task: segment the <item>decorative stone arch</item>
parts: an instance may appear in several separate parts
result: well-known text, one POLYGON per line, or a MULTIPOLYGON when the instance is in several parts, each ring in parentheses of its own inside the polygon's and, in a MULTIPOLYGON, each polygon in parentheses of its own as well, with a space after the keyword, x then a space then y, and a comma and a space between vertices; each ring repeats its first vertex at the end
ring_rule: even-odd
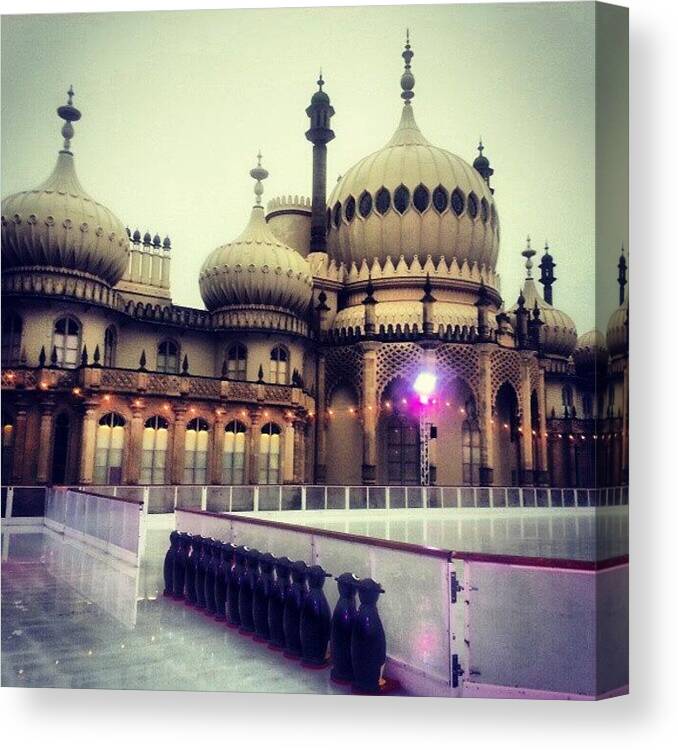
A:
POLYGON ((328 404, 333 393, 340 383, 349 384, 358 394, 360 403, 362 399, 363 369, 363 359, 361 351, 356 347, 347 346, 343 347, 336 347, 328 350, 325 356, 326 369, 325 380, 325 400, 328 404))
POLYGON ((440 381, 442 383, 452 384, 455 379, 460 379, 466 384, 474 397, 477 404, 479 402, 480 368, 480 357, 478 352, 474 347, 461 344, 444 344, 436 349, 437 359, 437 365, 440 381))
POLYGON ((412 343, 391 343, 382 345, 378 350, 376 357, 377 361, 376 370, 376 399, 378 403, 387 384, 397 377, 413 381, 424 360, 424 349, 416 344, 412 343))
POLYGON ((506 382, 510 383, 518 397, 518 402, 520 405, 521 381, 521 363, 520 354, 514 351, 504 350, 493 351, 490 357, 490 372, 492 403, 494 403, 500 387, 506 382))

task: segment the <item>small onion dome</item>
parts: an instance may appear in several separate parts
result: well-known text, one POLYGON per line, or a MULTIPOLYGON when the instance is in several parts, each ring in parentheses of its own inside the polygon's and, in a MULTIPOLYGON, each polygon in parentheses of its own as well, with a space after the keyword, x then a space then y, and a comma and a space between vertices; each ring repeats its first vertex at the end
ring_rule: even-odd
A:
POLYGON ((598 329, 592 329, 578 338, 577 344, 573 356, 576 370, 581 373, 595 371, 602 369, 607 365, 608 353, 605 336, 598 329))
POLYGON ((122 277, 127 267, 129 238, 125 227, 111 211, 88 195, 78 180, 70 147, 73 131, 72 123, 80 119, 80 113, 72 104, 73 93, 71 88, 68 104, 59 108, 58 113, 65 121, 62 131, 65 140, 52 173, 39 187, 11 195, 2 201, 2 259, 3 271, 31 268, 91 275, 111 286, 115 285, 122 277))
POLYGON ((344 173, 335 186, 328 200, 328 251, 334 258, 347 264, 378 259, 383 263, 387 256, 403 256, 409 262, 416 253, 435 257, 444 256, 449 263, 455 257, 460 265, 464 262, 495 268, 499 247, 499 222, 492 191, 480 173, 461 157, 430 143, 419 130, 413 113, 414 79, 410 64, 413 55, 408 42, 403 56, 406 63, 401 85, 404 103, 400 122, 393 136, 383 148, 363 158, 344 173))
POLYGON ((201 296, 207 308, 212 311, 232 306, 236 307, 265 305, 284 309, 301 316, 305 314, 312 296, 312 276, 309 263, 295 250, 280 242, 269 228, 265 220, 261 197, 263 190, 261 182, 269 174, 261 165, 259 154, 259 165, 249 173, 256 180, 255 189, 257 203, 253 206, 249 222, 238 238, 215 249, 203 263, 199 279, 201 296))
MULTIPOLYGON (((545 355, 566 358, 573 354, 577 343, 577 333, 575 325, 571 318, 564 312, 546 303, 539 293, 533 278, 529 277, 525 281, 522 291, 525 308, 530 312, 536 304, 540 311, 542 324, 540 333, 541 337, 542 349, 545 355)), ((512 321, 515 327, 515 313, 518 305, 511 307, 512 321)))
POLYGON ((627 354, 629 345, 628 328, 628 310, 629 312, 628 297, 624 302, 613 312, 609 320, 607 328, 606 339, 607 347, 611 357, 627 354))

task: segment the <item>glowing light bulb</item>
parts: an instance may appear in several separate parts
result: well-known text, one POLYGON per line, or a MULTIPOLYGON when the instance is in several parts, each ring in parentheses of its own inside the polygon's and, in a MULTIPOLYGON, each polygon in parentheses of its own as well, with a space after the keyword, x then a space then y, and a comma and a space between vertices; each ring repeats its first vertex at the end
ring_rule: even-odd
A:
POLYGON ((419 397, 421 403, 424 405, 428 404, 435 389, 437 379, 434 373, 426 371, 421 371, 414 380, 413 388, 419 397))

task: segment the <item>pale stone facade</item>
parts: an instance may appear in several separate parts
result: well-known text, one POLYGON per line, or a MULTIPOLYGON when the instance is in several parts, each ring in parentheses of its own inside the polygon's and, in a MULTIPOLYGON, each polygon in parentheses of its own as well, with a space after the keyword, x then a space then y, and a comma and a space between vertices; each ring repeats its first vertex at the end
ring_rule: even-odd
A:
POLYGON ((525 248, 526 278, 516 304, 506 309, 495 268, 501 232, 488 159, 481 152, 472 165, 425 140, 414 119, 410 45, 404 50, 403 116, 387 146, 350 168, 326 202, 326 152, 333 110, 321 82, 307 111, 312 125, 306 136, 314 144, 313 196, 275 198, 265 211, 260 201, 267 173, 260 161, 254 169, 256 204, 243 234, 208 255, 199 278, 206 310, 173 305, 170 286, 171 242, 157 235, 123 232, 122 223, 85 193, 77 179, 70 144, 79 113, 71 103, 59 109, 65 141, 52 177, 38 189, 6 198, 2 211, 3 259, 3 483, 152 484, 417 484, 420 480, 419 409, 411 385, 422 369, 437 374, 437 387, 430 415, 431 480, 440 485, 515 485, 592 486, 626 482, 628 466, 628 305, 625 256, 619 260, 620 307, 611 317, 606 337, 594 330, 579 338, 569 315, 553 306, 553 259, 547 248, 541 260, 543 295, 532 277, 532 247, 525 248))

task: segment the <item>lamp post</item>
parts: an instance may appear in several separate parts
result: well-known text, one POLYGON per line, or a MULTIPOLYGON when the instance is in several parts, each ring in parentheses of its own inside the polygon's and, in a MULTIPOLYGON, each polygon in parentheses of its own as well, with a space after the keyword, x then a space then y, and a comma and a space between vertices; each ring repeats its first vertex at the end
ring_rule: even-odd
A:
POLYGON ((434 393, 437 379, 435 374, 429 371, 422 371, 416 376, 413 386, 414 391, 418 395, 421 407, 419 424, 420 440, 420 482, 422 486, 430 486, 430 442, 432 425, 428 408, 430 404, 432 394, 434 393))

